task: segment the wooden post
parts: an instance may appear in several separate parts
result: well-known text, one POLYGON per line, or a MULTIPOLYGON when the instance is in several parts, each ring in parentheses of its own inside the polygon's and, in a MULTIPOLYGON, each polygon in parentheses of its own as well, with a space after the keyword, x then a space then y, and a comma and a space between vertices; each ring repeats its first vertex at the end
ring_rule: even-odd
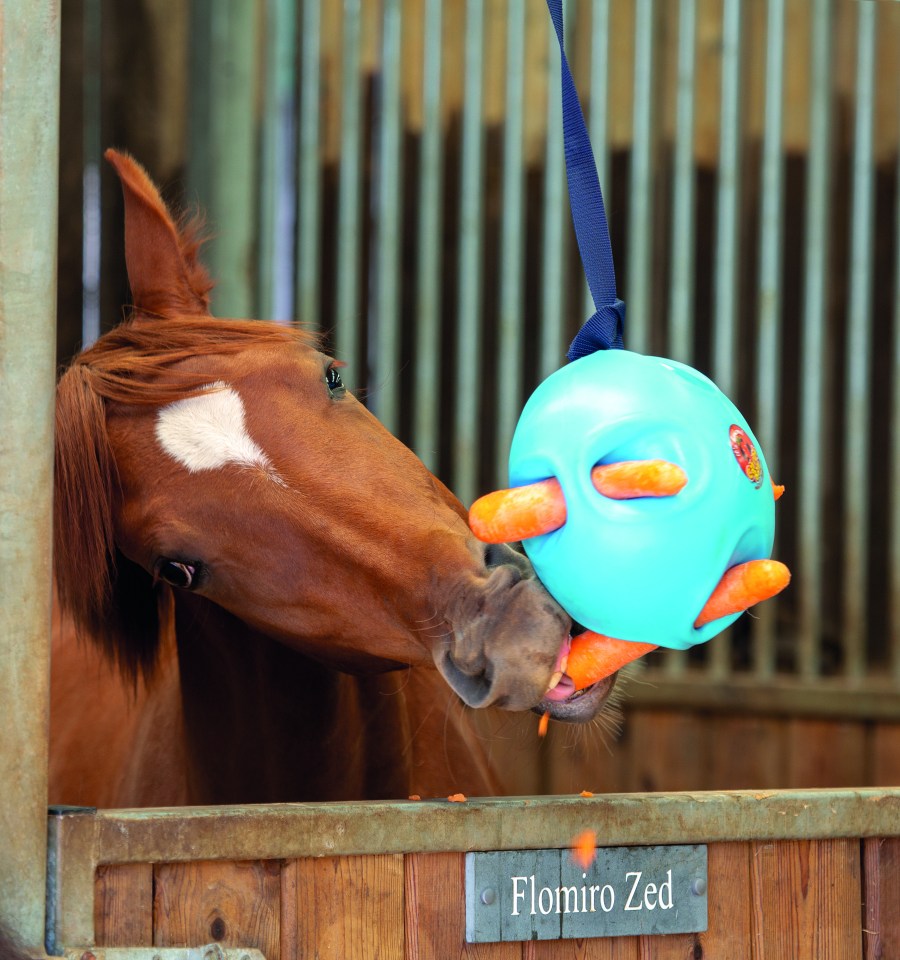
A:
POLYGON ((59 0, 33 0, 26 4, 0 4, 0 239, 0 661, 0 704, 3 734, 0 743, 0 919, 28 950, 43 953, 46 848, 48 670, 51 599, 51 526, 53 401, 56 339, 55 332, 59 62, 59 0))

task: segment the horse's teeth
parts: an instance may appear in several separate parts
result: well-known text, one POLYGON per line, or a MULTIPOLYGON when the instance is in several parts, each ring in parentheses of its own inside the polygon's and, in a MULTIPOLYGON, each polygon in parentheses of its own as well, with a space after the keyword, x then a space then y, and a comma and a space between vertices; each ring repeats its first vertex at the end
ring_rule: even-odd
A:
POLYGON ((567 652, 563 657, 558 666, 561 673, 565 673, 567 669, 568 662, 569 656, 567 652))
POLYGON ((564 670, 558 670, 552 675, 547 691, 548 692, 552 691, 560 682, 564 674, 564 670))

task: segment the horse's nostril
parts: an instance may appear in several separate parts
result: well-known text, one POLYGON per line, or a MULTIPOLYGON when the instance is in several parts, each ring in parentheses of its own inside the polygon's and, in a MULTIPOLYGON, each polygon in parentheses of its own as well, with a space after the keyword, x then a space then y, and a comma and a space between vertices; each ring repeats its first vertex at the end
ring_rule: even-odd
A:
POLYGON ((485 670, 475 674, 467 673, 459 667, 449 652, 445 652, 437 664, 445 680, 463 701, 470 707, 481 707, 487 705, 490 701, 493 682, 489 665, 485 670))
POLYGON ((507 544, 485 544, 484 559, 487 569, 491 570, 501 567, 515 568, 522 579, 529 579, 534 575, 530 562, 524 553, 516 550, 507 544))

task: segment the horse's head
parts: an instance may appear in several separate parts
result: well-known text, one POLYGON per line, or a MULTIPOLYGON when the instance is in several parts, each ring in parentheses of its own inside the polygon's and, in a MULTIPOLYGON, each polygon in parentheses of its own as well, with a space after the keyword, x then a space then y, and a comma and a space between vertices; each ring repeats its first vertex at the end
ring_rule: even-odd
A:
POLYGON ((612 685, 607 681, 568 703, 543 699, 569 632, 570 620, 536 580, 526 559, 508 548, 479 544, 469 533, 463 507, 450 492, 341 385, 339 364, 321 352, 311 336, 277 324, 212 319, 208 312, 209 279, 198 261, 189 230, 178 230, 145 172, 127 156, 109 154, 124 186, 126 259, 133 300, 132 318, 78 357, 59 383, 57 411, 57 572, 60 594, 80 625, 132 672, 152 666, 157 644, 157 617, 165 615, 169 597, 185 592, 219 605, 255 628, 335 668, 351 671, 386 670, 433 661, 453 689, 469 705, 545 709, 561 719, 588 719, 596 713, 612 685))

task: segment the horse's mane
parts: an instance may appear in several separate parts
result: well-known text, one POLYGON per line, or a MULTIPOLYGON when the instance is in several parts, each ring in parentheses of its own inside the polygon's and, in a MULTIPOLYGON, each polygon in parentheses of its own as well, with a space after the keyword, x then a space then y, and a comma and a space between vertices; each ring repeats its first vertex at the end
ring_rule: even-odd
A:
POLYGON ((174 369, 179 361, 200 355, 235 353, 253 346, 292 342, 316 345, 314 335, 294 327, 259 321, 219 320, 206 315, 167 319, 133 319, 113 329, 75 358, 58 383, 56 405, 54 532, 54 565, 59 600, 71 615, 79 633, 95 642, 132 678, 152 672, 159 644, 159 605, 169 600, 168 589, 119 552, 114 541, 114 512, 119 492, 117 469, 106 425, 107 403, 146 407, 166 404, 182 399, 209 385, 213 377, 174 369))

